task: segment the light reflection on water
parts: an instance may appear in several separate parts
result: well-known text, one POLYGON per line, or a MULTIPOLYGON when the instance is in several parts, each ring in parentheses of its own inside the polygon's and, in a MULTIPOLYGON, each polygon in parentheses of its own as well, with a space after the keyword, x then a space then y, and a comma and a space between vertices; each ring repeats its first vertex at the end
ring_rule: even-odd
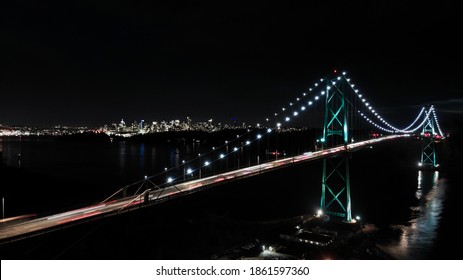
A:
POLYGON ((418 181, 416 193, 416 198, 419 204, 415 207, 411 207, 412 212, 408 226, 402 225, 397 225, 393 226, 401 231, 399 238, 390 244, 382 247, 385 251, 395 258, 400 259, 426 259, 430 254, 437 235, 437 230, 439 226, 439 222, 443 209, 443 202, 445 198, 445 194, 446 184, 444 179, 439 179, 439 171, 418 171, 418 181))

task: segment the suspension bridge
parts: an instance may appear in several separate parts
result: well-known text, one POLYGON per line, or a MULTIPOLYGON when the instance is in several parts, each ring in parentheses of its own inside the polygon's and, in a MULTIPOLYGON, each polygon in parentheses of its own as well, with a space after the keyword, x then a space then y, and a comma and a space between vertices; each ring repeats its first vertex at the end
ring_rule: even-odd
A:
POLYGON ((315 160, 322 160, 320 207, 318 214, 342 218, 345 222, 354 223, 352 215, 349 157, 354 151, 382 142, 413 136, 422 139, 422 148, 418 168, 438 168, 435 145, 446 137, 440 127, 435 108, 431 105, 422 108, 411 122, 402 128, 393 125, 383 117, 367 98, 354 84, 345 72, 339 73, 335 70, 315 83, 271 116, 265 118, 262 123, 235 138, 224 140, 223 145, 213 148, 209 151, 181 164, 123 187, 102 201, 85 207, 46 216, 34 216, 26 220, 10 218, 0 222, 0 243, 6 243, 98 219, 144 208, 224 184, 315 160), (279 134, 290 126, 293 121, 322 111, 322 121, 320 133, 315 142, 314 149, 287 156, 279 150, 276 144, 274 151, 266 150, 267 159, 263 159, 260 147, 261 140, 279 134), (244 149, 248 150, 248 162, 245 166, 240 160, 244 149), (255 149, 254 160, 251 161, 251 149, 255 149), (207 172, 211 167, 218 172, 207 172), (229 165, 230 158, 234 164, 229 165), (322 110, 312 109, 317 107, 322 110))

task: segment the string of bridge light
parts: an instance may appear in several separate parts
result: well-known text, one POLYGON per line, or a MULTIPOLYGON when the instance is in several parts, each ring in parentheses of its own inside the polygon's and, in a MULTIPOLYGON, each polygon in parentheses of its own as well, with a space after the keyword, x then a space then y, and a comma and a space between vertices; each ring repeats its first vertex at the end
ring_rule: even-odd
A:
MULTIPOLYGON (((378 124, 369 118, 365 114, 360 111, 357 112, 361 114, 362 118, 363 117, 370 123, 379 129, 387 132, 394 133, 394 132, 409 133, 413 132, 420 128, 423 123, 415 128, 410 130, 409 128, 413 126, 420 118, 420 117, 424 112, 424 106, 420 112, 411 124, 406 127, 402 129, 395 127, 389 123, 378 113, 376 111, 365 98, 361 98, 364 96, 358 92, 360 91, 355 88, 355 84, 351 83, 349 78, 345 77, 346 72, 342 72, 345 79, 357 96, 362 102, 362 103, 377 119, 391 129, 389 129, 384 127, 378 124)), ((340 76, 336 79, 340 80, 340 76)))
POLYGON ((365 114, 360 111, 358 111, 363 118, 364 118, 370 123, 379 129, 380 129, 387 132, 394 133, 400 132, 403 133, 410 133, 414 132, 420 128, 424 123, 424 121, 418 125, 414 128, 412 129, 408 129, 411 127, 419 120, 421 115, 426 112, 424 108, 425 107, 423 107, 418 115, 412 123, 407 127, 403 129, 399 130, 392 130, 385 128, 380 125, 379 125, 366 116, 366 114, 365 114))
POLYGON ((373 125, 378 128, 384 131, 392 133, 398 132, 405 133, 410 133, 414 132, 424 125, 425 122, 429 120, 429 116, 431 112, 432 111, 424 111, 426 115, 426 116, 423 120, 418 126, 413 129, 409 130, 404 130, 398 131, 392 130, 382 127, 374 122, 364 114, 363 113, 359 113, 365 118, 365 120, 373 125))
MULTIPOLYGON (((306 109, 314 104, 319 100, 320 100, 320 96, 324 95, 325 91, 321 90, 320 95, 315 95, 313 100, 309 100, 306 105, 302 104, 300 108, 300 111, 297 109, 290 113, 290 116, 285 116, 284 121, 288 122, 290 121, 292 117, 294 117, 298 116, 301 112, 306 110, 306 109)), ((297 97, 295 102, 289 102, 289 107, 292 107, 298 103, 301 102, 309 96, 306 92, 303 92, 300 97, 297 97)), ((316 82, 313 87, 309 87, 309 92, 313 92, 321 85, 323 81, 325 81, 326 77, 324 78, 320 78, 320 83, 316 82)), ((287 107, 282 107, 281 111, 280 113, 276 112, 274 114, 274 118, 275 118, 280 115, 287 111, 287 107)), ((281 123, 277 122, 279 123, 276 123, 276 127, 280 127, 281 123)), ((267 123, 268 122, 270 118, 266 118, 267 123)))
POLYGON ((433 116, 439 132, 440 133, 440 137, 441 135, 444 139, 444 135, 440 127, 439 122, 437 118, 437 116, 434 108, 432 105, 431 109, 433 113, 433 116))

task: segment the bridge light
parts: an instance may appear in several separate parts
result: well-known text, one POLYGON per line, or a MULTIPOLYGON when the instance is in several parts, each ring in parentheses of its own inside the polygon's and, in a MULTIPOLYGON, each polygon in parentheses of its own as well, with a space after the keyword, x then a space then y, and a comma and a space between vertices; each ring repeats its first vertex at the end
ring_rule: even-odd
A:
POLYGON ((287 110, 283 107, 282 110, 283 111, 287 110))
POLYGON ((302 112, 303 111, 307 108, 303 106, 301 108, 302 112))
POLYGON ((286 121, 290 121, 290 118, 288 117, 285 118, 286 121))
POLYGON ((261 134, 258 134, 257 137, 257 139, 260 139, 262 137, 261 134))
POLYGON ((167 182, 170 183, 174 180, 170 177, 168 177, 167 182))
POLYGON ((309 88, 309 91, 312 91, 312 88, 309 88))
POLYGON ((362 96, 362 94, 357 95, 361 98, 362 96))
POLYGON ((315 96, 315 100, 318 100, 320 98, 317 96, 315 96))
POLYGON ((295 116, 299 115, 298 114, 298 112, 296 111, 292 114, 295 116))
POLYGON ((236 147, 234 147, 233 150, 236 151, 239 149, 236 147))
POLYGON ((420 163, 419 161, 418 166, 420 166, 421 168, 422 164, 421 161, 420 163))
POLYGON ((144 177, 145 180, 148 178, 146 174, 144 177))
POLYGON ((353 84, 351 84, 352 89, 355 85, 353 84))
POLYGON ((191 168, 188 168, 187 170, 187 174, 191 174, 193 172, 191 168))
POLYGON ((347 81, 348 82, 351 80, 348 78, 347 81))
POLYGON ((362 102, 365 102, 366 100, 367 99, 362 99, 362 102))
POLYGON ((250 143, 249 139, 247 142, 246 140, 246 145, 249 145, 250 143))
POLYGON ((321 142, 325 142, 325 139, 323 138, 320 139, 321 142))
POLYGON ((277 127, 280 127, 281 125, 281 123, 277 123, 277 127))
POLYGON ((269 128, 267 129, 267 133, 271 133, 272 130, 269 128))
POLYGON ((269 118, 266 118, 267 123, 269 120, 269 118))
POLYGON ((339 76, 338 75, 337 80, 340 80, 342 78, 339 76))
MULTIPOLYGON (((321 95, 324 95, 325 93, 325 91, 321 91, 321 95)), ((327 88, 330 89, 330 87, 327 88)))
POLYGON ((346 74, 345 70, 343 73, 342 71, 342 75, 346 75, 346 74))
POLYGON ((315 83, 315 87, 319 86, 318 85, 318 83, 315 83))
POLYGON ((278 113, 274 113, 274 116, 278 116, 278 113))
POLYGON ((336 81, 332 81, 332 84, 335 85, 336 83, 336 81))
POLYGON ((357 89, 356 88, 355 93, 358 93, 359 90, 357 89))
POLYGON ((306 93, 304 91, 303 96, 306 96, 306 93))
POLYGON ((220 154, 220 158, 224 158, 226 156, 224 154, 220 154))
POLYGON ((204 166, 207 166, 211 163, 209 161, 205 161, 204 164, 204 166))
POLYGON ((298 101, 301 99, 299 97, 295 99, 298 101))
POLYGON ((309 100, 308 105, 312 105, 313 103, 314 102, 310 101, 309 100))
POLYGON ((317 212, 317 217, 321 217, 323 215, 323 211, 320 209, 318 209, 317 212))
POLYGON ((293 103, 289 103, 291 107, 293 104, 293 103))
POLYGON ((369 103, 364 104, 367 106, 369 106, 369 103))

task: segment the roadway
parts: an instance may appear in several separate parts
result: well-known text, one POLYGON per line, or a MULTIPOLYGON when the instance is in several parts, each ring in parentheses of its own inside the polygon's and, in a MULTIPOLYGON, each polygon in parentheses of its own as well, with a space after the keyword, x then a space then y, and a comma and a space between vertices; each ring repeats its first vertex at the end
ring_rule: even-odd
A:
POLYGON ((29 220, 19 220, 8 223, 0 223, 0 244, 5 243, 55 230, 87 221, 119 214, 162 202, 229 182, 239 180, 293 165, 297 163, 302 163, 323 158, 337 155, 347 150, 351 151, 384 141, 408 136, 410 135, 392 135, 349 144, 313 152, 308 152, 301 155, 281 159, 212 176, 180 183, 161 189, 155 189, 147 190, 141 194, 120 199, 116 199, 69 211, 55 214, 43 217, 35 217, 29 220))

